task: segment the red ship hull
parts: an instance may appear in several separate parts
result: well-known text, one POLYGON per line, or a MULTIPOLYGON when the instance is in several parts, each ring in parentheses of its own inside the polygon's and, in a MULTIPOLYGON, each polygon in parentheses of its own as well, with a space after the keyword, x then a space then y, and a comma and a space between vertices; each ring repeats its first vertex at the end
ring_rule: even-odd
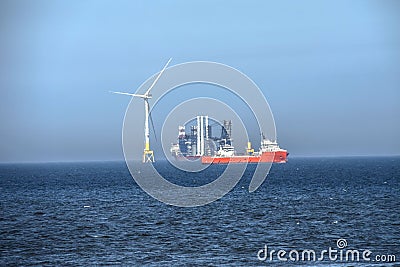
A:
POLYGON ((207 156, 202 156, 200 161, 204 164, 217 164, 240 163, 286 163, 288 154, 287 151, 283 150, 282 151, 272 152, 263 152, 262 155, 258 156, 235 156, 229 157, 207 156))

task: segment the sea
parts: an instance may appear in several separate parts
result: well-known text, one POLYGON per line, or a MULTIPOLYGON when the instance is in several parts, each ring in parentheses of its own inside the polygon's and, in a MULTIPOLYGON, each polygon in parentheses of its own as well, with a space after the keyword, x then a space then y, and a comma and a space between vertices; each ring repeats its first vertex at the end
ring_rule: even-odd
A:
MULTIPOLYGON (((393 157, 291 158, 286 164, 274 164, 264 182, 255 192, 249 193, 248 188, 255 166, 249 164, 243 176, 234 189, 218 200, 207 205, 196 207, 178 207, 165 204, 151 197, 136 184, 124 162, 37 163, 33 164, 0 164, 0 266, 287 266, 400 266, 400 156, 393 157)), ((191 185, 191 174, 176 170, 165 162, 156 162, 157 167, 169 168, 171 183, 191 185)), ((208 166, 206 174, 197 173, 195 181, 209 181, 212 174, 221 172, 221 166, 208 166)))

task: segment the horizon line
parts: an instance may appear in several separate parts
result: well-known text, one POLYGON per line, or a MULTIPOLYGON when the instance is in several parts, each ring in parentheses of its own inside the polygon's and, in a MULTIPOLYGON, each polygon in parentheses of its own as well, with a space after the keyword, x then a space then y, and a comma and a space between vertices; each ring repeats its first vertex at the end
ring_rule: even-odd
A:
MULTIPOLYGON (((116 162, 125 162, 125 159, 107 159, 101 160, 103 159, 87 160, 65 160, 43 161, 8 161, 0 162, 0 165, 15 164, 45 164, 68 163, 83 163, 116 162)), ((400 157, 400 154, 376 154, 378 155, 370 154, 356 154, 352 155, 294 155, 289 158, 288 162, 290 162, 290 158, 296 159, 307 158, 315 158, 313 159, 320 158, 369 158, 396 157, 400 157)), ((160 161, 167 161, 166 157, 159 160, 160 161)))

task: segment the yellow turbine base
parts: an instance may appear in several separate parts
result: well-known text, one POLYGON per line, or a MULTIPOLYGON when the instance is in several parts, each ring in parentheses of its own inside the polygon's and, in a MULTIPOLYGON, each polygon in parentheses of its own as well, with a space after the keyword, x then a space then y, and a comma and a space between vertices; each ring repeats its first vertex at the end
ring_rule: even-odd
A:
POLYGON ((144 150, 143 157, 143 163, 151 162, 155 162, 154 155, 153 151, 151 150, 144 150))

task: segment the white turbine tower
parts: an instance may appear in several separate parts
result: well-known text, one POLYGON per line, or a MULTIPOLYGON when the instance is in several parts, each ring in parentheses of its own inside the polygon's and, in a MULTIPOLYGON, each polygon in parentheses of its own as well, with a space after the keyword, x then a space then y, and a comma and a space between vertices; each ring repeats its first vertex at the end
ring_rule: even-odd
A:
POLYGON ((148 100, 153 97, 151 96, 150 91, 154 86, 159 79, 162 74, 165 70, 172 59, 173 58, 170 58, 164 67, 159 73, 158 75, 149 88, 143 95, 138 94, 134 94, 122 92, 117 92, 111 91, 112 93, 126 95, 135 97, 139 97, 144 99, 145 107, 145 123, 144 128, 145 142, 145 146, 143 154, 143 163, 148 162, 154 162, 154 154, 152 150, 150 149, 149 130, 150 107, 148 100))

